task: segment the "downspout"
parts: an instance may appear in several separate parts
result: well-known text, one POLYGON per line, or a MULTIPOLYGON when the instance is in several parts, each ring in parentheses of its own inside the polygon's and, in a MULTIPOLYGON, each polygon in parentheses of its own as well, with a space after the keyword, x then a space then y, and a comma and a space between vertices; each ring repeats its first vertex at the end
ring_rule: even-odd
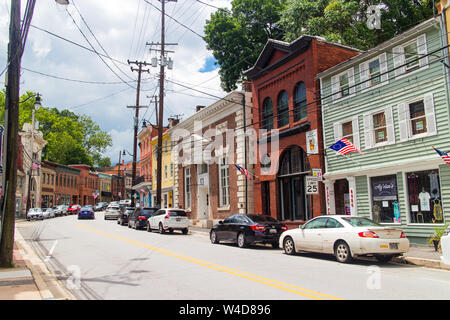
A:
MULTIPOLYGON (((442 38, 443 44, 446 48, 447 52, 445 52, 446 58, 446 64, 444 64, 444 71, 444 72, 448 71, 445 68, 449 68, 446 66, 450 65, 450 61, 448 43, 447 27, 447 23, 445 15, 446 9, 447 11, 449 4, 448 6, 448 2, 444 7, 441 8, 441 12, 440 16, 442 38)), ((447 100, 448 104, 450 101, 449 97, 450 87, 450 72, 447 76, 447 88, 446 92, 447 100)), ((450 123, 450 109, 448 109, 448 123, 450 123)))

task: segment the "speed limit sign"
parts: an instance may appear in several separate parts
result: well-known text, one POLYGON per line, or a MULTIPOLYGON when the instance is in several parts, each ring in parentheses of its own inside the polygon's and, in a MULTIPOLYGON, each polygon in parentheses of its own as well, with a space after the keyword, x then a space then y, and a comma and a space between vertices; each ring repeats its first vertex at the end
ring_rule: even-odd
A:
POLYGON ((318 181, 317 177, 311 176, 305 176, 305 180, 306 194, 318 194, 319 192, 318 181))

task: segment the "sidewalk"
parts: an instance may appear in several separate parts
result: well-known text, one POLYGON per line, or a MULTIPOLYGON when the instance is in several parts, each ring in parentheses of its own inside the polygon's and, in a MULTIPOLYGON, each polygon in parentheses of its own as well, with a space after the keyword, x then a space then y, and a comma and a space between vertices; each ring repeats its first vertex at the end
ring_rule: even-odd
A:
POLYGON ((16 227, 15 234, 15 240, 13 252, 13 258, 14 268, 0 268, 0 300, 71 300, 75 299, 64 287, 62 283, 57 280, 56 276, 49 271, 42 260, 36 254, 26 242, 16 227))
MULTIPOLYGON (((441 269, 450 271, 450 265, 446 265, 441 262, 441 257, 442 253, 435 251, 433 246, 427 246, 417 245, 411 244, 409 251, 402 256, 394 258, 391 262, 398 263, 408 264, 426 267, 433 268, 441 269)), ((191 233, 196 233, 205 236, 209 237, 209 233, 210 229, 203 228, 195 226, 190 226, 191 233)))

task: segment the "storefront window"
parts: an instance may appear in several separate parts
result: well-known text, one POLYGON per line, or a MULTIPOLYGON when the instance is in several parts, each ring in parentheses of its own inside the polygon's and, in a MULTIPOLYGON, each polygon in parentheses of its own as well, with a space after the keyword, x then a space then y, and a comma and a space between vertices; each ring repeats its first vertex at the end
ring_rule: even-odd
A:
POLYGON ((406 174, 408 189, 408 198, 410 209, 410 219, 411 223, 443 223, 443 211, 439 179, 439 173, 437 169, 433 170, 411 172, 406 174))
POLYGON ((401 223, 399 206, 398 199, 396 175, 387 175, 389 176, 372 177, 371 180, 372 202, 372 211, 373 215, 372 219, 377 222, 382 223, 401 223))

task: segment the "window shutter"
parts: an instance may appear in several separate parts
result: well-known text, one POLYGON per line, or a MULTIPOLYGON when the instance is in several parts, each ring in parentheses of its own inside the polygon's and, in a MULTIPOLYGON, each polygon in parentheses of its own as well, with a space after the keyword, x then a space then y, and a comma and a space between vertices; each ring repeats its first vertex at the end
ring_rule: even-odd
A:
POLYGON ((332 92, 332 100, 334 101, 340 98, 340 93, 339 95, 340 89, 339 82, 339 78, 338 76, 334 76, 331 78, 332 92))
POLYGON ((426 34, 423 34, 417 38, 417 50, 420 58, 419 61, 420 68, 428 65, 428 56, 422 57, 423 55, 427 55, 427 47, 426 34))
POLYGON ((334 143, 341 139, 343 136, 342 123, 335 123, 333 124, 334 134, 334 143))
POLYGON ((388 66, 387 55, 388 54, 384 53, 379 56, 380 67, 381 77, 381 83, 386 83, 384 82, 388 81, 388 66))
POLYGON ((435 116, 435 112, 433 94, 429 93, 424 96, 424 105, 426 117, 427 128, 427 132, 430 136, 431 135, 437 134, 437 128, 435 116))
POLYGON ((361 91, 369 87, 370 83, 371 82, 367 81, 369 78, 369 70, 368 63, 362 63, 359 65, 360 83, 361 83, 360 86, 361 91))
POLYGON ((355 83, 355 79, 354 68, 350 68, 348 71, 349 87, 349 92, 350 94, 354 94, 356 91, 355 83))
POLYGON ((395 142, 395 136, 394 123, 392 107, 389 107, 385 109, 385 113, 387 130, 388 143, 390 144, 394 144, 395 142))
POLYGON ((373 122, 372 116, 371 114, 367 114, 363 116, 364 126, 364 133, 365 149, 367 149, 372 148, 373 142, 372 134, 373 122))
POLYGON ((352 120, 353 141, 353 143, 358 149, 362 149, 360 147, 360 139, 359 124, 359 120, 358 116, 354 116, 352 120))
POLYGON ((397 108, 398 108, 398 117, 399 125, 400 137, 400 141, 407 141, 409 137, 409 112, 408 107, 406 103, 400 103, 397 108))
POLYGON ((396 77, 404 73, 405 73, 406 69, 405 62, 404 52, 404 48, 402 46, 398 46, 393 48, 393 52, 394 58, 393 56, 394 65, 395 71, 395 75, 396 77))

